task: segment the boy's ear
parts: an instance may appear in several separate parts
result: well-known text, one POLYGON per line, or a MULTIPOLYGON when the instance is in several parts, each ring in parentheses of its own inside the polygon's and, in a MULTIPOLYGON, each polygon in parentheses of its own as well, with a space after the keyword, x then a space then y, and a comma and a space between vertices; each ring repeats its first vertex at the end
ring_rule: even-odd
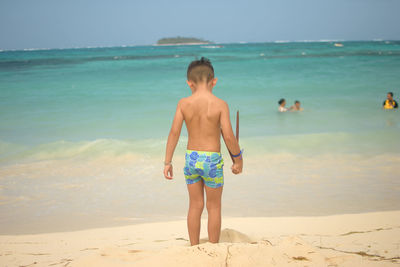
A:
POLYGON ((213 78, 211 82, 212 82, 212 86, 213 88, 216 84, 218 80, 217 78, 213 78))
POLYGON ((193 89, 193 87, 194 83, 192 81, 188 80, 187 79, 187 83, 190 88, 193 89))

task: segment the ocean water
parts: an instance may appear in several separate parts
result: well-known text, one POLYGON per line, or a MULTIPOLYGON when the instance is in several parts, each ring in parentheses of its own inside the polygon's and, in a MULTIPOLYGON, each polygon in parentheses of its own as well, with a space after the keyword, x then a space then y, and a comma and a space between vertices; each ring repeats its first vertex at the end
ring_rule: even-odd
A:
POLYGON ((174 157, 175 179, 167 182, 162 175, 165 144, 176 105, 180 98, 190 95, 185 76, 189 62, 204 55, 212 61, 218 81, 213 93, 229 102, 232 121, 236 110, 240 110, 240 145, 245 148, 245 169, 241 176, 230 175, 230 161, 225 148, 225 181, 223 207, 223 216, 277 216, 322 215, 400 209, 400 115, 397 110, 383 111, 382 105, 388 91, 393 91, 395 100, 400 101, 400 41, 375 41, 371 42, 343 42, 344 47, 336 47, 333 42, 311 42, 208 45, 190 46, 157 46, 8 51, 0 51, 0 233, 29 233, 68 230, 160 220, 184 219, 187 207, 187 193, 182 170, 187 136, 185 126, 174 157), (290 107, 296 99, 301 101, 304 112, 277 113, 278 101, 282 96, 290 107))

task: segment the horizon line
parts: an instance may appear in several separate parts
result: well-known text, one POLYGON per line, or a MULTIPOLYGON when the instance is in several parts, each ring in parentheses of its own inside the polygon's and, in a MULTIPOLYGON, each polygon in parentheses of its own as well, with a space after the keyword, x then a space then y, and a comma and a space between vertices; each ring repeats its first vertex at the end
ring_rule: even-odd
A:
MULTIPOLYGON (((316 42, 320 43, 327 42, 325 43, 334 42, 387 42, 396 41, 394 42, 400 41, 400 39, 383 39, 376 38, 372 39, 347 40, 341 39, 331 39, 309 40, 281 40, 253 42, 242 41, 236 42, 213 42, 201 44, 170 44, 170 46, 195 45, 203 45, 228 44, 226 45, 233 44, 252 44, 275 43, 316 43, 316 42)), ((10 49, 1 49, 0 47, 0 52, 7 52, 14 51, 12 52, 25 51, 29 51, 52 50, 86 49, 99 48, 115 48, 136 47, 157 46, 157 44, 135 44, 121 45, 99 46, 87 46, 65 47, 43 48, 32 48, 10 49)))

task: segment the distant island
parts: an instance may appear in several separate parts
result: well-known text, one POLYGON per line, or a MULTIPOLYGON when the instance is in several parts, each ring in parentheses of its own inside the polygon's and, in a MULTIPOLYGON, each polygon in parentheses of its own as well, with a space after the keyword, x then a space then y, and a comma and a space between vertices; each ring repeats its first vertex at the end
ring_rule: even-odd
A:
POLYGON ((209 44, 213 42, 197 38, 191 37, 183 37, 177 36, 179 37, 173 37, 163 38, 158 40, 156 45, 190 45, 205 44, 209 44))

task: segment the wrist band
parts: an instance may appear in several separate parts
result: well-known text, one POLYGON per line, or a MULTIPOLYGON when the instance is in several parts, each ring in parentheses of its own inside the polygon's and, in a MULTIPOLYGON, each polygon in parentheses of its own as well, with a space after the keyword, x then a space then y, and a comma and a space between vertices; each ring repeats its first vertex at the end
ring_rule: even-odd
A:
POLYGON ((165 166, 172 165, 172 161, 168 162, 164 162, 164 164, 165 166))
POLYGON ((241 150, 240 151, 237 155, 232 155, 234 154, 230 153, 232 157, 236 157, 234 158, 241 156, 243 151, 243 149, 241 150))

